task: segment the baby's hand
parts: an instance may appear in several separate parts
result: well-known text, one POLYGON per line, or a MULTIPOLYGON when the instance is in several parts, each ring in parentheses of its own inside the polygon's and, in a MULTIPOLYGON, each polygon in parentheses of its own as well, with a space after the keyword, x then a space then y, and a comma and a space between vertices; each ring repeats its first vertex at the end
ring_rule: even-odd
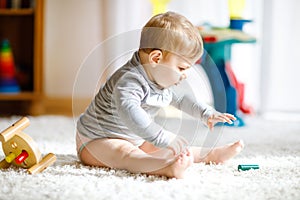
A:
POLYGON ((180 136, 176 136, 168 147, 168 149, 172 150, 174 156, 175 155, 179 155, 181 153, 185 153, 187 149, 188 145, 188 142, 184 137, 180 136))
POLYGON ((226 113, 215 112, 215 113, 208 118, 207 125, 210 130, 213 130, 214 125, 219 122, 225 123, 226 122, 230 124, 234 123, 231 121, 235 121, 236 119, 234 115, 226 113))

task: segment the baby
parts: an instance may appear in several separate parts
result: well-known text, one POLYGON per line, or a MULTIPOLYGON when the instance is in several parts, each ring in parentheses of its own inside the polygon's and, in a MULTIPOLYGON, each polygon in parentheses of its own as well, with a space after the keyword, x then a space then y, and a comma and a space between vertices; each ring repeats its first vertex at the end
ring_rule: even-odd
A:
POLYGON ((181 96, 172 91, 172 86, 177 85, 187 77, 186 72, 201 56, 203 52, 203 45, 201 37, 197 29, 185 17, 173 12, 167 12, 152 17, 142 29, 139 49, 135 52, 130 60, 113 74, 100 89, 87 109, 80 117, 77 123, 77 131, 76 140, 78 156, 82 163, 92 166, 107 167, 127 170, 133 173, 141 173, 166 176, 172 178, 183 178, 185 170, 194 162, 217 163, 225 162, 239 153, 243 147, 242 141, 209 150, 206 157, 200 155, 202 147, 188 147, 188 143, 185 138, 164 129, 153 120, 160 108, 171 105, 196 118, 200 118, 210 130, 218 122, 232 123, 235 118, 232 114, 218 112, 210 106, 195 100, 187 96, 181 96))

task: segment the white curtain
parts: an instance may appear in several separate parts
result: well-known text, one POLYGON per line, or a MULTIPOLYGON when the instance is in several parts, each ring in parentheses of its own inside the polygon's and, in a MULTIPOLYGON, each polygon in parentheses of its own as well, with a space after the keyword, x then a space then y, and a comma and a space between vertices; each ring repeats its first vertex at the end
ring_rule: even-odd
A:
POLYGON ((297 58, 299 58, 299 51, 300 41, 299 37, 300 33, 300 24, 298 19, 300 18, 300 1, 296 0, 289 0, 285 1, 277 0, 265 0, 264 17, 264 30, 262 60, 261 87, 262 85, 261 96, 262 111, 266 113, 271 112, 285 112, 300 113, 300 95, 299 90, 300 80, 299 76, 300 72, 300 65, 297 58))

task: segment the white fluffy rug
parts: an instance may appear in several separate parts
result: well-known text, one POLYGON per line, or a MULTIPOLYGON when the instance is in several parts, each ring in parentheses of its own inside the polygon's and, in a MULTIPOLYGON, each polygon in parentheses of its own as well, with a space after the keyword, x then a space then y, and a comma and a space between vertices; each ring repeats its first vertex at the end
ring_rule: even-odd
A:
MULTIPOLYGON (((38 175, 28 175, 24 169, 12 168, 0 171, 0 200, 13 199, 54 199, 58 200, 73 199, 158 199, 234 199, 300 199, 300 122, 269 121, 259 118, 246 118, 247 126, 240 128, 224 127, 223 134, 218 143, 220 145, 240 139, 244 140, 246 146, 243 152, 225 165, 213 165, 195 164, 187 170, 185 179, 179 180, 139 174, 132 174, 122 170, 114 170, 102 168, 96 168, 84 166, 78 162, 75 150, 74 132, 75 126, 72 118, 60 116, 42 116, 38 117, 29 117, 31 125, 23 131, 30 135, 38 144, 43 154, 54 152, 58 158, 57 162, 38 175), (261 169, 239 172, 237 169, 238 164, 259 164, 261 169)), ((1 118, 0 125, 1 131, 19 119, 19 117, 1 118)), ((4 155, 1 147, 0 158, 4 159, 4 155)))

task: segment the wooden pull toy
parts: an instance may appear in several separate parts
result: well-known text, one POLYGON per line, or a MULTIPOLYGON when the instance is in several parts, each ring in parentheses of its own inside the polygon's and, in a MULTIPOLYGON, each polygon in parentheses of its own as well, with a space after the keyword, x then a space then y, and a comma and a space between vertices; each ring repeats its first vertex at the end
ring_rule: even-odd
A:
POLYGON ((56 156, 52 153, 47 154, 43 159, 41 153, 39 150, 37 145, 32 138, 28 135, 22 132, 22 130, 29 126, 29 118, 24 117, 3 131, 0 135, 0 141, 2 142, 2 146, 5 157, 0 163, 0 168, 8 168, 12 164, 16 166, 28 169, 28 173, 33 174, 39 173, 49 166, 53 164, 56 160, 56 156))

